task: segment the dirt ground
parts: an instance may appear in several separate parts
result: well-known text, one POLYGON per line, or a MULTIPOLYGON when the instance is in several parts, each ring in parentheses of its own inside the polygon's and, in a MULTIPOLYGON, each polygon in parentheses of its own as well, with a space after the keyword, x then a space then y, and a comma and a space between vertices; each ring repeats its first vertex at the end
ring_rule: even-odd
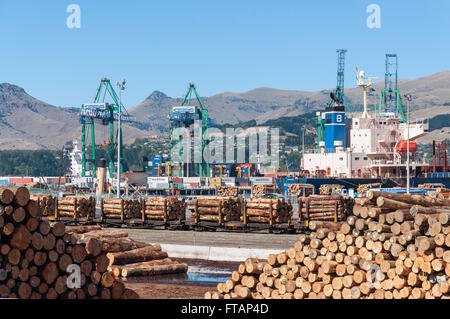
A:
POLYGON ((149 283, 125 283, 126 287, 135 290, 139 295, 141 299, 203 299, 205 292, 214 290, 215 287, 189 284, 161 283, 149 283))

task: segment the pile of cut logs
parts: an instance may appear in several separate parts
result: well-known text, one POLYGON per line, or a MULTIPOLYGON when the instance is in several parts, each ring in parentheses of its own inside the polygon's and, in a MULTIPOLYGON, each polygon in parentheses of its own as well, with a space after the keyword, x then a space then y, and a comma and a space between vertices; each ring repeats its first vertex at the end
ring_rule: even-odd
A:
POLYGON ((55 216, 57 218, 64 217, 68 217, 72 218, 77 219, 81 217, 85 217, 90 218, 95 216, 96 207, 95 200, 92 196, 67 196, 57 201, 57 206, 55 216))
POLYGON ((56 206, 57 199, 54 197, 50 195, 30 195, 30 199, 33 200, 37 201, 39 207, 41 212, 41 216, 55 216, 56 206))
POLYGON ((348 217, 346 221, 337 224, 328 222, 311 222, 310 228, 316 230, 308 235, 302 233, 292 249, 277 255, 269 255, 267 261, 249 259, 232 273, 232 277, 224 283, 218 284, 217 291, 206 293, 204 298, 248 298, 323 299, 327 298, 340 299, 419 299, 450 298, 449 282, 450 276, 450 199, 436 199, 419 195, 409 195, 369 192, 368 197, 359 199, 355 205, 355 214, 348 217))
POLYGON ((189 202, 188 207, 191 211, 192 215, 197 222, 206 221, 210 221, 217 222, 220 224, 224 222, 240 221, 241 217, 241 202, 239 198, 235 197, 199 197, 194 200, 189 202))
POLYGON ((256 184, 252 186, 252 194, 256 196, 260 195, 267 194, 275 193, 276 191, 275 185, 271 184, 256 184))
POLYGON ((440 183, 423 183, 425 184, 420 184, 419 183, 418 188, 427 189, 440 188, 444 188, 445 186, 444 184, 440 183))
POLYGON ((98 226, 74 226, 68 228, 72 231, 77 233, 76 236, 80 242, 85 243, 88 248, 92 242, 100 244, 101 250, 108 257, 108 271, 111 271, 115 277, 121 277, 125 278, 129 277, 162 275, 173 274, 186 273, 188 268, 187 264, 176 261, 169 258, 167 252, 162 251, 159 244, 153 245, 132 240, 128 236, 128 232, 124 230, 108 230, 102 229, 98 226))
POLYGON ((125 288, 123 283, 115 280, 111 272, 107 271, 109 260, 102 252, 99 242, 92 242, 87 246, 78 242, 73 234, 67 232, 64 224, 59 222, 51 225, 46 221, 39 218, 39 208, 36 201, 32 200, 26 187, 4 188, 0 190, 0 232, 1 236, 0 253, 0 298, 40 299, 55 299, 59 298, 76 299, 96 298, 107 299, 134 299, 139 297, 133 290, 125 288), (70 280, 74 265, 81 270, 80 281, 70 280))
POLYGON ((362 194, 364 194, 372 188, 379 188, 383 185, 380 183, 371 183, 369 184, 363 184, 359 185, 357 189, 357 193, 362 194))
POLYGON ((450 189, 444 188, 437 188, 436 191, 431 193, 430 196, 439 198, 443 199, 446 198, 450 198, 450 189))
POLYGON ((335 190, 342 189, 343 187, 342 185, 336 184, 322 184, 321 186, 320 184, 319 191, 320 195, 331 195, 332 191, 335 190))
POLYGON ((141 218, 142 208, 141 201, 133 199, 111 198, 102 199, 101 205, 102 219, 119 219, 123 221, 127 219, 141 218))
POLYGON ((308 197, 298 197, 299 213, 299 221, 334 221, 336 222, 344 220, 348 214, 351 214, 353 200, 339 195, 312 195, 308 197))
POLYGON ((180 221, 185 220, 186 210, 186 204, 185 199, 176 197, 157 197, 153 198, 148 198, 144 200, 143 207, 143 220, 163 220, 167 221, 178 220, 180 221))
POLYGON ((289 184, 288 187, 288 191, 290 195, 305 196, 309 196, 314 194, 314 186, 311 184, 289 184))
POLYGON ((286 223, 290 222, 292 215, 292 205, 286 202, 281 198, 272 199, 260 198, 245 198, 244 201, 244 215, 247 220, 247 223, 257 223, 261 222, 264 223, 276 224, 281 223, 286 223))
POLYGON ((217 195, 220 196, 232 196, 236 197, 238 194, 238 187, 234 186, 217 186, 217 195))

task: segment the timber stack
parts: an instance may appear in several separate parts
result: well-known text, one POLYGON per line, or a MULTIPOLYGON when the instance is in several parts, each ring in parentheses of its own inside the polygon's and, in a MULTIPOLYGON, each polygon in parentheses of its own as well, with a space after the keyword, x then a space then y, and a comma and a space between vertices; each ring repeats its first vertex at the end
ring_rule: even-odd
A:
POLYGON ((142 205, 140 201, 133 199, 111 198, 102 199, 101 205, 102 219, 120 219, 122 222, 127 219, 132 219, 141 218, 142 205))
POLYGON ((379 188, 383 185, 380 183, 371 183, 369 184, 363 184, 359 185, 357 189, 357 193, 362 194, 364 194, 372 188, 379 188))
POLYGON ((157 244, 124 252, 108 253, 107 256, 109 259, 109 268, 116 277, 121 277, 126 278, 131 277, 164 275, 186 273, 188 269, 188 265, 168 258, 168 254, 161 250, 161 246, 157 244))
POLYGON ((56 209, 55 218, 67 217, 75 219, 82 218, 84 217, 89 219, 95 216, 96 207, 95 199, 91 196, 67 196, 57 201, 57 205, 56 209))
POLYGON ((100 226, 92 225, 87 225, 83 226, 67 226, 68 231, 73 232, 75 237, 77 238, 78 242, 88 245, 91 240, 95 242, 99 242, 101 247, 102 252, 106 253, 127 251, 139 248, 146 247, 150 245, 146 243, 135 241, 128 237, 128 231, 121 229, 96 229, 100 226))
POLYGON ((338 222, 346 219, 347 215, 351 214, 353 201, 352 199, 338 195, 312 195, 308 197, 298 197, 299 221, 331 221, 338 222))
POLYGON ((84 243, 88 247, 95 243, 100 245, 102 253, 106 253, 108 260, 108 271, 111 271, 116 278, 120 277, 124 278, 142 276, 150 276, 174 274, 186 273, 188 268, 187 264, 176 261, 169 258, 167 252, 162 251, 160 244, 151 244, 135 241, 129 238, 127 230, 119 230, 102 229, 98 226, 93 226, 87 225, 85 226, 68 226, 67 229, 74 232, 75 236, 80 243, 84 243))
POLYGON ((33 200, 37 201, 37 203, 40 209, 41 215, 42 216, 55 216, 56 206, 57 199, 53 196, 49 195, 30 195, 30 199, 33 200))
POLYGON ((156 197, 152 198, 144 199, 142 213, 142 217, 143 221, 148 220, 163 220, 167 222, 175 220, 181 221, 185 221, 186 209, 186 204, 185 199, 177 197, 156 197))
POLYGON ((60 222, 51 225, 39 217, 39 207, 35 200, 30 200, 30 195, 26 187, 0 189, 0 199, 1 203, 0 224, 1 243, 0 248, 0 298, 38 299, 135 299, 139 297, 133 290, 125 288, 123 283, 115 280, 111 272, 107 271, 109 260, 96 242, 92 242, 89 246, 79 243, 73 234, 67 232, 64 224, 60 222), (81 271, 81 288, 71 288, 68 279, 73 270, 71 270, 72 265, 78 266, 81 271))
POLYGON ((238 193, 238 187, 234 186, 217 186, 217 195, 221 197, 228 196, 237 197, 238 193))
POLYGON ((314 185, 310 184, 290 184, 289 183, 288 188, 289 195, 304 196, 306 197, 307 196, 313 195, 315 190, 314 185))
POLYGON ((256 184, 252 186, 252 193, 254 196, 258 196, 266 194, 271 194, 276 192, 276 190, 275 185, 271 184, 256 184))
POLYGON ((269 199, 255 197, 257 198, 248 198, 244 199, 244 216, 248 224, 249 223, 267 223, 271 224, 290 223, 292 215, 292 205, 281 198, 269 199))
POLYGON ((450 198, 450 189, 449 189, 442 187, 438 187, 435 192, 432 192, 430 193, 431 197, 434 197, 442 199, 446 198, 450 198))
POLYGON ((308 235, 302 234, 292 248, 285 252, 268 256, 267 262, 249 260, 232 273, 232 278, 217 286, 217 291, 205 294, 206 298, 245 298, 325 299, 421 299, 450 298, 449 282, 450 274, 450 199, 437 199, 419 195, 409 195, 374 192, 370 191, 366 198, 360 198, 354 206, 355 215, 348 216, 346 221, 341 223, 311 222, 310 228, 315 230, 308 235))
POLYGON ((202 221, 217 222, 221 224, 225 222, 240 221, 241 219, 241 200, 236 197, 199 197, 194 200, 189 202, 188 207, 191 211, 192 215, 195 219, 197 223, 202 221))
POLYGON ((321 186, 320 184, 319 191, 320 195, 331 195, 333 190, 339 190, 343 188, 343 186, 338 184, 322 184, 321 186))

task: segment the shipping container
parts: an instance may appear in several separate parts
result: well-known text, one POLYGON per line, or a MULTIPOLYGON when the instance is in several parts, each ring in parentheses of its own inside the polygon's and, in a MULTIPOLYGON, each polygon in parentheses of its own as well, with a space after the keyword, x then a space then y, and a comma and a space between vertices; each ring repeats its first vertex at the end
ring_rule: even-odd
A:
POLYGON ((34 182, 32 178, 25 178, 13 177, 15 178, 10 178, 9 181, 10 184, 26 184, 34 182))
POLYGON ((273 182, 274 182, 272 177, 252 177, 251 180, 252 184, 273 184, 273 182))
POLYGON ((150 176, 147 178, 147 182, 148 184, 153 183, 169 183, 169 178, 167 177, 160 177, 154 176, 150 176))
POLYGON ((200 177, 183 177, 183 181, 185 184, 188 183, 195 183, 200 184, 201 180, 200 177))

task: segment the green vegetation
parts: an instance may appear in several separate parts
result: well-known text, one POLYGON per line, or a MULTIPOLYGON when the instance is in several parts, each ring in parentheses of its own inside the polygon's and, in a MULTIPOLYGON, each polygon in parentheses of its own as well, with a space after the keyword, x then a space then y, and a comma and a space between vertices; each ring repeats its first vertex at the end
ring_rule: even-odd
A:
POLYGON ((442 114, 434 117, 429 120, 429 130, 431 131, 444 128, 445 127, 450 127, 450 114, 442 114))
MULTIPOLYGON (((305 148, 310 148, 315 146, 315 112, 313 112, 293 117, 284 117, 277 119, 270 120, 259 125, 253 120, 232 125, 231 124, 217 125, 216 127, 225 132, 226 127, 241 128, 245 129, 247 128, 261 126, 267 126, 280 129, 280 142, 283 143, 280 154, 280 165, 282 170, 287 170, 286 164, 289 162, 293 164, 288 168, 291 171, 300 169, 300 164, 302 144, 302 130, 306 129, 305 140, 305 148), (295 146, 298 151, 291 151, 295 146)), ((64 155, 64 160, 61 165, 60 161, 62 150, 9 150, 7 151, 0 151, 0 176, 58 176, 61 170, 62 175, 69 172, 70 166, 67 152, 64 155)), ((143 157, 150 157, 158 155, 162 155, 166 160, 169 158, 169 142, 168 138, 151 139, 149 138, 138 138, 131 144, 123 145, 124 165, 124 169, 136 171, 142 170, 144 165, 143 161, 143 157)), ((109 162, 109 148, 100 146, 96 149, 96 159, 104 158, 109 162)))
MULTIPOLYGON (((10 175, 15 176, 58 176, 59 174, 61 151, 47 150, 8 150, 4 151, 0 151, 0 176, 6 176, 10 175)), ((69 166, 69 161, 65 158, 62 164, 62 172, 65 172, 69 166)))

